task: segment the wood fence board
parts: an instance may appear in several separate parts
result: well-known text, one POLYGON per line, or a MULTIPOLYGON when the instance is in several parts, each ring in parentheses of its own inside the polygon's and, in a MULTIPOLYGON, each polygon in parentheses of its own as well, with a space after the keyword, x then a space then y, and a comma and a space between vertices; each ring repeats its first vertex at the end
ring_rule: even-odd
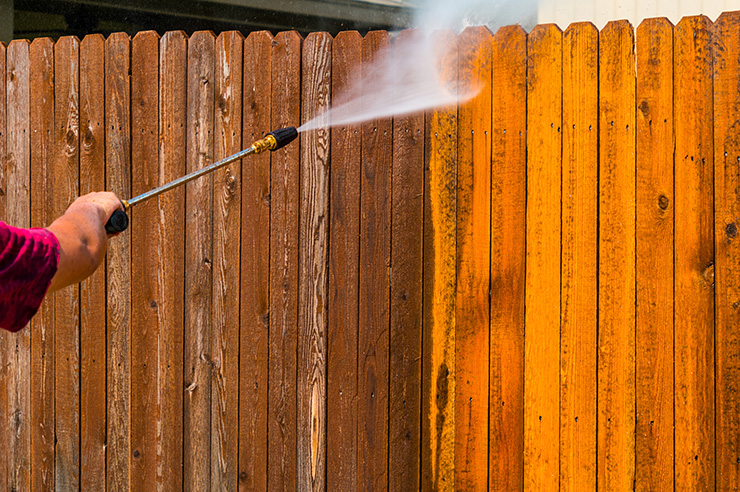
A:
MULTIPOLYGON (((30 93, 35 95, 30 99, 31 209, 31 227, 47 227, 54 218, 52 212, 54 185, 53 162, 55 158, 54 135, 54 43, 50 38, 37 38, 30 45, 30 93)), ((32 423, 31 438, 31 490, 54 490, 55 441, 54 354, 54 296, 47 296, 31 322, 31 419, 32 423)))
MULTIPOLYGON (((390 354, 389 427, 389 491, 418 491, 420 487, 420 469, 421 367, 422 352, 423 248, 424 169, 425 120, 424 113, 394 117, 393 126, 391 266, 390 354)), ((419 40, 420 32, 404 31, 393 41, 394 56, 406 54, 419 40)))
POLYGON ((489 305, 490 273, 491 124, 492 113, 491 100, 492 95, 491 54, 492 35, 486 27, 466 28, 458 38, 458 86, 461 91, 480 91, 475 97, 459 106, 458 145, 457 212, 457 266, 455 352, 456 381, 455 406, 455 488, 466 490, 488 490, 488 435, 489 341, 490 309, 489 305))
MULTIPOLYGON (((299 189, 300 149, 298 145, 290 145, 273 153, 271 164, 270 279, 269 384, 268 459, 268 489, 272 491, 292 491, 297 489, 297 397, 297 349, 299 254, 299 189)), ((296 125, 300 120, 301 37, 295 31, 277 34, 272 44, 271 84, 272 96, 272 129, 296 125)))
MULTIPOLYGON (((80 424, 80 490, 104 490, 106 481, 106 337, 106 272, 103 266, 80 285, 80 424)), ((105 176, 105 82, 104 78, 105 40, 100 34, 86 36, 80 44, 80 195, 106 189, 105 176)), ((110 241, 109 248, 118 248, 119 239, 110 241)))
POLYGON ((495 491, 523 490, 524 419, 524 358, 526 234, 526 149, 527 33, 519 26, 500 28, 493 38, 492 58, 493 68, 492 99, 493 106, 492 137, 491 202, 491 324, 489 361, 490 365, 489 386, 490 399, 489 432, 489 488, 495 491))
MULTIPOLYGON (((326 125, 301 134, 300 231, 298 349, 297 409, 298 490, 322 491, 326 489, 326 412, 328 261, 329 168, 330 132, 326 125)), ((331 93, 332 37, 326 33, 311 33, 303 43, 302 66, 301 123, 305 123, 325 112, 329 108, 331 93)))
MULTIPOLYGON (((331 168, 329 266, 327 350, 330 355, 327 359, 327 490, 334 492, 352 490, 356 487, 358 436, 357 418, 358 390, 357 372, 358 364, 359 275, 360 167, 357 163, 361 155, 361 127, 357 125, 343 125, 331 129, 331 168)), ((332 94, 337 95, 348 89, 362 67, 362 38, 358 32, 350 31, 337 34, 332 46, 332 94)))
POLYGON ((713 71, 712 40, 712 23, 705 17, 690 17, 683 20, 674 29, 674 103, 676 147, 675 152, 675 215, 677 219, 675 231, 675 442, 675 488, 683 490, 714 490, 715 480, 714 293, 714 215, 712 190, 713 182, 713 95, 711 75, 713 71))
MULTIPOLYGON (((30 84, 30 42, 16 39, 7 48, 7 76, 6 80, 7 114, 7 155, 5 160, 7 185, 6 196, 6 215, 8 223, 13 226, 25 228, 30 226, 30 84)), ((6 454, 8 490, 30 490, 31 443, 30 380, 30 329, 24 328, 21 332, 6 336, 7 418, 8 431, 6 454)))
MULTIPOLYGON (((270 154, 265 153, 250 157, 249 162, 243 162, 241 168, 242 196, 241 281, 241 304, 239 416, 239 489, 245 491, 267 491, 267 445, 255 447, 254 443, 267 443, 268 343, 269 315, 270 235, 270 154)), ((265 75, 271 73, 271 33, 264 31, 249 34, 244 43, 243 102, 243 146, 247 145, 261 137, 270 126, 271 96, 271 77, 265 75), (260 61, 259 65, 251 61, 256 59, 260 61)))
MULTIPOLYGON (((358 335, 358 464, 357 489, 368 491, 382 491, 388 488, 388 398, 389 382, 388 378, 389 352, 389 296, 391 178, 392 121, 388 119, 373 119, 362 124, 362 158, 360 218, 359 327, 364 327, 358 335)), ((373 62, 381 57, 390 56, 390 36, 384 31, 372 31, 364 37, 362 47, 362 78, 364 87, 368 87, 377 82, 377 72, 373 71, 373 62)))
POLYGON ((636 207, 636 283, 637 287, 636 330, 636 485, 636 490, 673 490, 673 461, 674 446, 673 429, 674 388, 673 369, 673 262, 674 199, 673 184, 673 26, 665 19, 652 19, 642 22, 637 31, 636 54, 637 58, 636 115, 636 207))
MULTIPOLYGON (((80 405, 79 286, 73 285, 54 293, 55 315, 55 393, 56 435, 55 474, 56 488, 60 490, 74 490, 79 488, 80 454, 79 413, 80 405)), ((75 37, 61 37, 55 45, 55 158, 53 163, 55 180, 53 210, 55 216, 62 215, 79 194, 79 40, 75 37)))
MULTIPOLYGON (((158 374, 158 391, 161 395, 158 402, 159 448, 157 467, 157 485, 166 491, 178 491, 183 489, 183 408, 184 291, 185 245, 184 239, 185 223, 185 189, 181 187, 161 195, 158 199, 161 212, 156 220, 159 250, 157 279, 159 296, 156 309, 158 314, 160 347, 158 374)), ((166 33, 159 42, 159 164, 158 185, 162 185, 186 174, 187 46, 187 36, 181 31, 166 33)))
MULTIPOLYGON (((211 485, 216 490, 237 490, 238 441, 239 347, 234 341, 239 339, 240 270, 234 266, 240 264, 241 192, 241 180, 239 162, 214 172, 213 247, 213 263, 215 267, 213 282, 213 345, 212 349, 214 369, 213 375, 211 421, 211 485)), ((216 40, 215 79, 216 103, 214 116, 215 122, 214 160, 222 159, 241 150, 242 124, 242 71, 244 38, 240 33, 232 31, 220 34, 216 40)))
MULTIPOLYGON (((458 127, 457 106, 429 111, 426 118, 425 167, 423 280, 423 303, 424 307, 422 361, 421 486, 422 490, 454 491, 455 373, 456 206, 457 176, 457 143, 458 127)), ((439 58, 438 66, 442 83, 457 82, 457 37, 450 31, 435 33, 434 46, 439 58)))
MULTIPOLYGON (((159 357, 159 332, 157 306, 163 296, 168 294, 158 292, 159 250, 157 221, 159 213, 157 200, 148 200, 132 209, 130 231, 132 250, 131 281, 135 287, 131 293, 131 319, 135 335, 131 339, 131 424, 130 434, 131 456, 131 490, 148 490, 156 481, 158 434, 158 404, 157 361, 159 357)), ((159 121, 158 97, 159 93, 159 36, 153 30, 137 33, 132 41, 131 56, 131 143, 132 147, 131 180, 131 194, 135 196, 150 190, 159 184, 159 166, 158 157, 159 137, 158 133, 159 121)))
POLYGON ((563 100, 562 223, 560 371, 560 487, 566 490, 594 490, 596 486, 596 398, 597 352, 597 282, 598 156, 598 30, 591 23, 578 23, 570 26, 563 34, 563 100))
POLYGON ((554 25, 537 26, 528 36, 527 162, 526 273, 526 324, 524 365, 525 369, 524 390, 525 399, 524 414, 524 488, 554 489, 558 487, 559 453, 559 437, 560 295, 561 221, 561 168, 562 32, 554 25))
POLYGON ((721 490, 730 490, 740 488, 740 472, 737 459, 740 455, 740 395, 740 333, 735 329, 737 325, 737 308, 740 297, 740 278, 737 271, 740 258, 736 236, 740 211, 740 197, 737 192, 740 185, 738 170, 740 166, 740 134, 736 123, 740 117, 740 95, 737 90, 737 78, 740 71, 740 12, 721 15, 714 24, 714 188, 716 280, 716 439, 716 487, 721 490))
MULTIPOLYGON (((130 455, 129 418, 131 406, 130 344, 131 340, 131 234, 121 234, 108 252, 107 259, 107 407, 106 478, 108 490, 128 490, 130 481, 129 459, 130 455)), ((122 198, 131 197, 130 167, 131 163, 130 57, 131 53, 129 36, 123 33, 112 34, 106 41, 105 76, 105 109, 106 189, 122 198)))
POLYGON ((624 490, 633 486, 634 478, 635 414, 635 265, 635 113, 634 102, 635 86, 634 39, 632 27, 625 21, 610 23, 601 31, 599 41, 600 166, 599 177, 599 279, 598 386, 598 488, 605 490, 624 490))
MULTIPOLYGON (((186 194, 185 300, 184 365, 184 475, 183 482, 186 490, 205 491, 210 490, 211 468, 211 445, 212 348, 213 236, 213 174, 187 183, 186 194)), ((200 31, 193 34, 188 43, 187 132, 187 173, 192 172, 212 164, 214 155, 213 144, 214 112, 215 104, 214 85, 215 37, 211 31, 200 31)))
MULTIPOLYGON (((0 220, 7 221, 6 206, 6 195, 7 191, 6 170, 7 140, 7 101, 6 96, 7 88, 6 57, 7 49, 4 43, 0 43, 0 156, 4 156, 0 162, 0 220)), ((8 403, 7 380, 8 353, 6 349, 8 340, 13 336, 0 330, 0 449, 8 449, 8 403)), ((6 492, 7 488, 7 460, 3 460, 0 464, 0 491, 6 492)))

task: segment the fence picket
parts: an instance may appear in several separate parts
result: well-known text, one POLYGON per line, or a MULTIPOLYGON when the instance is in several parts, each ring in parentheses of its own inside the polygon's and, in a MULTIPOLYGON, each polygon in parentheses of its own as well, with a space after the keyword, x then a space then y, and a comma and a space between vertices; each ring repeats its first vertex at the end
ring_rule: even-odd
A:
MULTIPOLYGON (((297 489, 297 458, 296 454, 297 422, 297 349, 299 254, 299 205, 300 195, 299 180, 300 158, 299 145, 291 145, 272 154, 271 184, 270 257, 270 297, 269 362, 268 483, 269 491, 292 491, 297 489)), ((279 128, 296 125, 300 120, 301 37, 295 31, 277 34, 272 44, 272 68, 271 77, 272 103, 271 128, 279 128)))
POLYGON ((634 451, 635 435, 635 280, 635 110, 634 105, 635 85, 634 38, 632 27, 625 21, 609 23, 601 32, 599 40, 599 102, 600 108, 599 135, 599 278, 598 387, 598 471, 597 486, 599 490, 623 490, 633 487, 635 460, 634 451))
MULTIPOLYGON (((327 490, 334 492, 353 490, 357 482, 357 460, 358 438, 357 414, 358 322, 359 297, 360 166, 356 164, 361 155, 361 129, 359 125, 343 125, 331 129, 331 165, 329 269, 327 352, 331 354, 327 359, 327 490)), ((332 48, 332 95, 340 94, 348 88, 362 68, 362 38, 357 31, 339 33, 334 40, 332 48)))
MULTIPOLYGON (((30 45, 30 92, 35 95, 30 99, 31 209, 31 227, 47 227, 54 218, 53 213, 54 182, 53 163, 56 157, 54 142, 54 42, 48 38, 37 38, 30 45)), ((54 317, 54 296, 47 296, 32 321, 31 328, 31 420, 32 424, 31 441, 31 490, 53 490, 55 481, 55 449, 54 352, 55 340, 54 317)))
MULTIPOLYGON (((136 389, 131 392, 131 489, 141 491, 149 489, 156 481, 158 435, 159 401, 157 377, 159 350, 158 306, 165 294, 158 291, 158 275, 160 251, 157 223, 159 213, 157 200, 150 200, 137 206, 131 215, 130 235, 132 242, 132 256, 137 259, 131 263, 131 284, 136 286, 131 292, 131 320, 136 333, 131 339, 131 386, 136 389)), ((159 106, 158 96, 159 90, 159 36, 153 30, 137 33, 132 42, 131 63, 131 109, 132 125, 131 129, 132 149, 131 191, 134 196, 150 190, 158 184, 159 178, 158 146, 159 106)))
MULTIPOLYGON (((270 155, 266 153, 250 157, 248 162, 241 165, 242 196, 241 251, 241 306, 239 414, 239 490, 252 491, 267 491, 267 446, 254 446, 255 442, 267 443, 268 348, 269 316, 270 240, 270 155)), ((270 128, 271 94, 271 77, 265 75, 271 72, 271 48, 272 36, 266 31, 249 34, 244 43, 243 106, 243 145, 248 145, 263 135, 264 131, 270 128), (259 64, 250 63, 255 59, 261 60, 259 64)))
POLYGON ((715 349, 714 300, 714 212, 712 188, 713 184, 713 95, 711 75, 713 71, 712 24, 706 17, 690 17, 681 21, 674 30, 675 158, 675 282, 674 287, 675 319, 675 486, 677 490, 713 490, 715 485, 715 420, 714 353, 715 349))
MULTIPOLYGON (((160 428, 158 445, 160 449, 157 470, 157 485, 166 491, 178 491, 183 489, 183 432, 184 294, 185 244, 184 240, 185 220, 185 189, 181 188, 167 192, 159 197, 160 214, 155 218, 159 251, 157 270, 159 299, 156 307, 159 325, 160 352, 157 372, 159 397, 157 418, 160 428)), ((159 84, 160 88, 159 107, 158 185, 162 185, 186 174, 187 36, 181 31, 165 33, 159 43, 159 84)))
POLYGON ((561 232, 561 170, 562 32, 555 25, 537 26, 528 37, 527 154, 526 319, 524 366, 525 370, 524 389, 525 400, 524 411, 524 487, 549 490, 558 488, 559 442, 551 437, 559 433, 560 278, 561 232))
MULTIPOLYGON (((0 221, 8 221, 6 202, 7 187, 6 174, 6 160, 3 156, 7 156, 7 101, 6 97, 7 87, 6 57, 7 49, 4 43, 0 42, 0 159, 0 215, 0 221)), ((9 436, 8 431, 8 389, 8 367, 9 355, 6 349, 10 335, 0 329, 0 449, 8 449, 9 436)), ((0 491, 6 492, 7 488, 7 459, 0 463, 0 491)))
POLYGON ((570 25, 563 35, 563 107, 562 240, 560 367, 560 486, 566 490, 591 490, 596 488, 596 404, 597 324, 597 268, 598 140, 598 31, 590 22, 570 25))
POLYGON ((716 281, 716 355, 716 485, 718 490, 729 490, 740 487, 740 472, 737 460, 740 455, 740 400, 738 394, 740 382, 740 334, 737 330, 737 302, 740 298, 740 277, 736 266, 740 263, 740 253, 737 242, 737 222, 740 218, 740 197, 737 192, 740 182, 738 171, 740 164, 740 136, 736 122, 739 118, 740 95, 737 91, 737 78, 740 71, 740 12, 722 14, 714 24, 714 150, 714 190, 716 281))
POLYGON ((666 19, 653 19, 642 22, 637 31, 637 59, 636 164, 636 207, 636 282, 637 286, 636 333, 636 490, 673 490, 673 458, 674 449, 673 426, 674 392, 673 363, 674 354, 673 255, 674 207, 673 106, 673 27, 666 19))
MULTIPOLYGON (((420 444, 422 329, 422 298, 424 175, 424 113, 394 117, 393 128, 392 197, 391 267, 390 356, 390 382, 389 459, 389 491, 418 491, 420 487, 420 444)), ((394 57, 404 52, 418 40, 419 32, 404 31, 393 41, 394 57)))

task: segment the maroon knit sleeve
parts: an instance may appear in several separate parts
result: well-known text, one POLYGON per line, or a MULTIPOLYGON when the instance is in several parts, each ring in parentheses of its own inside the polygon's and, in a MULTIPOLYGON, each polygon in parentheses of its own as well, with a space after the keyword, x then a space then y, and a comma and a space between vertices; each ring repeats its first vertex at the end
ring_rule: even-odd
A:
POLYGON ((48 230, 39 228, 29 229, 16 228, 0 222, 0 328, 15 332, 23 328, 38 310, 58 267, 59 245, 57 238, 48 230))

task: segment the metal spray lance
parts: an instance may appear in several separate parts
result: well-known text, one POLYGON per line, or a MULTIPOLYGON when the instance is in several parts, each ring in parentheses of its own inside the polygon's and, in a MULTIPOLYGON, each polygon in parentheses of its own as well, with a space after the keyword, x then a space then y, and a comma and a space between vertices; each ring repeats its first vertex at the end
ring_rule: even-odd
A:
POLYGON ((287 127, 270 132, 262 139, 255 141, 250 147, 212 164, 166 184, 130 199, 121 201, 124 207, 124 211, 118 210, 113 213, 105 227, 108 233, 113 234, 125 231, 130 223, 126 212, 133 206, 202 176, 251 154, 258 154, 268 150, 273 151, 281 148, 291 142, 297 137, 298 133, 295 127, 287 127))

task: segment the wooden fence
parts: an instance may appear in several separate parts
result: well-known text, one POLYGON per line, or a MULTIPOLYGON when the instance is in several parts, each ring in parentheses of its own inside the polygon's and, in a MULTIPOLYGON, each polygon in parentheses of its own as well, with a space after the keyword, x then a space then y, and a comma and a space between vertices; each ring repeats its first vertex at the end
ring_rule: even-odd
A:
MULTIPOLYGON (((711 20, 688 17, 675 27, 661 18, 646 21, 635 31, 625 22, 610 23, 600 32, 589 24, 537 26, 529 35, 517 27, 436 35, 460 55, 441 60, 444 77, 462 82, 483 79, 484 91, 460 107, 301 134, 300 141, 270 155, 257 155, 134 208, 131 229, 112 241, 106 266, 80 285, 49 297, 27 330, 0 336, 0 490, 330 490, 733 490, 740 486, 740 317, 740 12, 711 20)), ((46 226, 78 195, 105 188, 128 198, 239 150, 267 130, 306 122, 325 108, 356 71, 409 36, 382 32, 327 34, 197 34, 141 32, 132 39, 125 35, 15 41, 0 51, 0 156, 0 217, 17 226, 46 226)))

